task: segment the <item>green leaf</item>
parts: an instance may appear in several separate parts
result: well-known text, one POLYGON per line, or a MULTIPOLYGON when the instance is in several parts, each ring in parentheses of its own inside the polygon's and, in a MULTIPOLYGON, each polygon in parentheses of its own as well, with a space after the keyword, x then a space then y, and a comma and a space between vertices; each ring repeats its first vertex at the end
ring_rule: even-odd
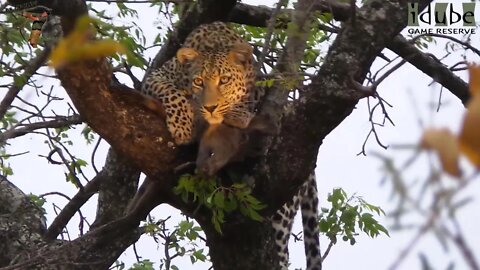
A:
POLYGON ((195 250, 193 253, 193 255, 196 259, 201 261, 204 262, 206 261, 207 257, 203 254, 204 250, 205 249, 198 249, 200 250, 195 250))
POLYGON ((140 57, 136 54, 129 51, 128 50, 126 54, 127 58, 126 60, 128 64, 144 69, 147 64, 147 62, 144 58, 140 57))
POLYGON ((80 159, 76 159, 76 164, 81 167, 84 167, 88 165, 88 163, 84 160, 80 159))
POLYGON ((92 143, 94 139, 94 131, 87 125, 85 125, 81 132, 81 133, 88 144, 92 143))
POLYGON ((17 76, 14 77, 14 82, 15 86, 19 87, 23 87, 26 83, 28 80, 28 76, 27 76, 24 74, 17 76))
POLYGON ((11 31, 8 31, 7 33, 7 37, 8 41, 14 44, 19 47, 23 47, 21 46, 26 43, 26 41, 24 37, 22 36, 21 31, 15 30, 11 31))
POLYGON ((319 226, 320 232, 321 232, 325 233, 329 231, 330 227, 329 221, 328 223, 326 220, 322 219, 321 221, 320 219, 319 226))
POLYGON ((212 206, 213 198, 214 194, 212 194, 208 196, 206 200, 207 207, 208 206, 212 207, 210 206, 212 206))
POLYGON ((9 176, 13 175, 13 169, 8 165, 6 166, 2 165, 0 169, 3 176, 9 176))
POLYGON ((242 190, 246 188, 247 187, 245 183, 234 183, 232 186, 232 188, 242 190))
POLYGON ((321 15, 317 17, 319 18, 321 22, 326 23, 330 23, 333 19, 333 15, 330 13, 321 13, 321 15))
POLYGON ((237 209, 237 201, 232 193, 228 193, 227 197, 225 201, 225 211, 230 212, 237 209))
POLYGON ((189 230, 186 234, 187 238, 191 241, 195 240, 197 239, 199 235, 196 231, 192 230, 189 230))
POLYGON ((29 195, 28 193, 28 198, 36 205, 39 207, 43 208, 43 204, 44 205, 46 201, 45 199, 31 193, 29 195))
POLYGON ((258 214, 258 212, 254 211, 256 210, 250 208, 249 211, 249 217, 254 220, 257 221, 261 222, 263 221, 263 217, 258 214))
POLYGON ((246 207, 245 206, 242 202, 241 204, 240 202, 239 207, 241 214, 243 214, 243 215, 248 217, 249 215, 248 208, 246 207))
POLYGON ((225 208, 225 200, 224 193, 222 192, 216 192, 213 199, 214 205, 219 208, 225 208))
POLYGON ((355 244, 356 242, 355 236, 357 235, 356 230, 358 228, 370 237, 375 237, 382 233, 388 235, 388 231, 375 219, 371 213, 384 214, 383 210, 379 207, 369 204, 359 196, 353 196, 349 198, 343 189, 334 189, 333 192, 328 195, 327 200, 331 203, 331 208, 329 209, 322 208, 321 217, 319 223, 320 231, 326 235, 334 243, 336 243, 337 236, 341 236, 344 241, 349 241, 351 245, 355 244), (357 202, 357 204, 353 204, 350 202, 357 202))
POLYGON ((216 231, 222 235, 221 224, 223 221, 224 220, 220 218, 218 213, 220 213, 217 211, 213 211, 212 220, 212 222, 216 231))
POLYGON ((160 229, 158 225, 154 223, 150 223, 150 222, 145 225, 145 232, 150 235, 152 236, 156 234, 160 229))
POLYGON ((143 260, 134 264, 129 270, 154 270, 153 266, 153 262, 147 259, 143 260))

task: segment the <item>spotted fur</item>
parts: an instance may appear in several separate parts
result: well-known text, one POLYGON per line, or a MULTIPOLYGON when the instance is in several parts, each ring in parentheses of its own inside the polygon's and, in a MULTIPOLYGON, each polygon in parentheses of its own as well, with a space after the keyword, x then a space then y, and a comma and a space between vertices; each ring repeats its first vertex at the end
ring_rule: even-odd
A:
POLYGON ((240 128, 246 128, 255 113, 256 105, 261 97, 261 89, 255 87, 255 76, 251 46, 224 23, 220 22, 202 25, 195 29, 186 39, 182 47, 177 53, 177 55, 147 77, 143 85, 142 92, 158 99, 163 103, 165 109, 167 126, 172 136, 177 144, 186 144, 196 140, 197 135, 196 126, 196 119, 200 118, 211 124, 218 124, 224 122, 232 126, 240 128))
POLYGON ((280 270, 288 270, 289 260, 288 242, 290 237, 294 218, 299 207, 301 208, 303 228, 305 254, 307 262, 307 270, 321 270, 321 257, 319 245, 318 210, 318 198, 315 174, 311 173, 307 181, 301 187, 297 194, 293 199, 282 206, 275 214, 272 218, 272 226, 275 233, 275 238, 278 255, 280 258, 280 270))
MULTIPOLYGON (((215 22, 210 24, 201 25, 189 35, 175 57, 166 62, 163 66, 152 72, 145 80, 142 88, 142 92, 159 100, 163 105, 166 115, 167 126, 176 144, 187 144, 196 140, 199 132, 196 124, 199 119, 213 125, 224 123, 237 128, 246 129, 255 114, 257 104, 263 95, 262 89, 255 87, 255 75, 251 47, 237 34, 224 23, 220 22, 215 22)), ((275 232, 281 264, 281 269, 288 269, 288 242, 294 217, 299 204, 301 204, 304 223, 305 244, 308 270, 318 270, 321 266, 319 253, 318 234, 318 229, 316 225, 318 200, 316 193, 315 179, 312 175, 308 182, 302 187, 297 196, 276 213, 272 219, 272 226, 275 232)))

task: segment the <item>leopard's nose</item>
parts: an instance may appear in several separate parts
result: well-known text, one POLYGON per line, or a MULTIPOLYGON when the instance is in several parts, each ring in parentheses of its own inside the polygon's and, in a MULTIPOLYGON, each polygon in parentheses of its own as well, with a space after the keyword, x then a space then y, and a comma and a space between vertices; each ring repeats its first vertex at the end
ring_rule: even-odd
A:
POLYGON ((214 111, 218 106, 219 105, 214 105, 210 106, 204 106, 204 107, 208 112, 213 113, 214 111))

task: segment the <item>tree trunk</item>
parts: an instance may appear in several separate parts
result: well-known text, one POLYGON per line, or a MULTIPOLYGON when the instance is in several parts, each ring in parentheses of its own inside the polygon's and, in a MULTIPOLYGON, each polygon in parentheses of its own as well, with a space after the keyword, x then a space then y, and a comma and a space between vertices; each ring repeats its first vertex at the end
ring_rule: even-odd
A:
MULTIPOLYGON (((80 192, 77 201, 80 206, 96 191, 100 191, 100 202, 95 225, 90 232, 70 242, 52 241, 75 212, 70 210, 64 220, 57 220, 47 232, 38 208, 32 207, 26 195, 2 178, 0 182, 1 246, 0 267, 18 263, 9 269, 107 269, 126 248, 137 240, 144 231, 137 225, 153 208, 162 203, 168 203, 194 217, 202 226, 205 232, 212 262, 216 270, 236 270, 279 269, 279 260, 275 246, 275 237, 269 221, 255 222, 236 215, 229 217, 222 226, 222 234, 218 233, 212 225, 207 211, 194 212, 198 205, 193 203, 185 204, 171 191, 177 182, 179 175, 173 171, 177 166, 194 159, 195 147, 176 147, 168 143, 170 137, 163 120, 142 105, 140 96, 132 91, 113 89, 110 80, 111 70, 105 58, 68 65, 58 72, 63 85, 84 120, 111 145, 121 157, 112 158, 107 163, 105 171, 99 173, 97 181, 80 192), (142 209, 135 215, 123 216, 123 211, 137 186, 138 172, 136 167, 153 179, 144 185, 148 190, 142 209)), ((310 84, 303 87, 302 97, 284 118, 279 136, 274 139, 266 159, 249 171, 249 175, 256 179, 255 194, 259 200, 269 205, 262 213, 266 218, 292 197, 314 167, 318 148, 324 138, 351 113, 360 98, 366 95, 355 88, 354 81, 361 83, 375 58, 406 25, 407 1, 386 1, 370 0, 352 14, 346 14, 341 18, 355 17, 344 23, 321 68, 310 84)), ((226 18, 236 1, 204 0, 198 2, 198 8, 186 15, 155 59, 153 68, 158 67, 174 54, 188 33, 198 24, 226 18)), ((64 24, 71 27, 68 16, 75 18, 86 11, 85 2, 77 0, 51 1, 45 0, 41 3, 53 9, 55 14, 63 16, 64 24), (71 9, 65 9, 69 2, 75 3, 71 9)), ((420 4, 423 8, 432 1, 422 0, 420 4)), ((398 40, 391 47, 400 51, 398 40)), ((414 48, 410 48, 407 53, 414 53, 414 48)), ((464 94, 458 95, 468 100, 464 94)))
POLYGON ((215 270, 234 270, 279 269, 279 260, 275 246, 275 240, 271 223, 267 220, 263 222, 245 221, 235 224, 229 223, 227 219, 222 228, 223 235, 216 231, 211 224, 203 224, 202 227, 206 235, 211 259, 214 266, 215 270))

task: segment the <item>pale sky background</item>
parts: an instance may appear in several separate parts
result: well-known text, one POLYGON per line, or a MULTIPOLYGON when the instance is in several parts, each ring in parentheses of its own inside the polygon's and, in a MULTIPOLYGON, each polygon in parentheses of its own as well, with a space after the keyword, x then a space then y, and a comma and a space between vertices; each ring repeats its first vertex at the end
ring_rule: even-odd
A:
MULTIPOLYGON (((370 128, 366 100, 362 100, 352 114, 330 134, 326 137, 320 149, 316 169, 321 207, 326 205, 327 194, 335 187, 342 187, 350 195, 355 193, 374 205, 380 205, 387 213, 395 207, 395 201, 390 201, 391 187, 390 181, 380 187, 383 174, 381 170, 382 162, 370 153, 376 152, 393 157, 398 165, 412 155, 412 151, 394 149, 382 150, 372 138, 367 145, 367 157, 357 155, 370 128)), ((377 129, 383 144, 416 144, 423 132, 418 123, 420 118, 426 127, 448 127, 455 131, 459 129, 464 109, 460 101, 446 90, 443 91, 441 111, 436 112, 437 102, 441 87, 435 83, 430 86, 431 79, 407 63, 379 86, 380 95, 394 106, 388 111, 396 126, 388 126, 377 129)), ((45 158, 37 156, 48 154, 48 148, 43 142, 45 137, 28 135, 8 142, 13 146, 7 148, 9 153, 17 153, 30 150, 30 154, 9 159, 15 174, 9 179, 26 193, 41 194, 55 190, 61 191, 71 197, 77 192, 71 183, 65 183, 64 168, 48 164, 45 158)), ((406 231, 398 232, 390 230, 391 237, 381 236, 375 239, 371 239, 362 235, 357 238, 357 244, 353 246, 340 240, 333 248, 324 264, 325 269, 387 269, 412 238, 415 231, 406 231)), ((478 203, 480 196, 480 184, 477 180, 474 185, 463 191, 464 195, 473 195, 478 198, 459 212, 459 218, 467 240, 473 251, 476 258, 480 258, 480 242, 477 233, 480 223, 480 213, 478 203)), ((445 269, 452 255, 446 256, 437 240, 429 234, 415 248, 399 269, 421 269, 417 255, 419 251, 425 251, 435 269, 445 269)), ((155 262, 163 256, 163 246, 159 246, 148 237, 143 237, 136 247, 140 255, 155 262)), ((90 162, 92 145, 85 145, 84 140, 79 138, 81 127, 77 127, 71 134, 71 138, 74 142, 73 151, 79 157, 90 162)), ((291 240, 290 249, 291 269, 304 267, 303 242, 295 243, 291 240)), ((147 15, 156 11, 146 8, 141 10, 139 23, 146 34, 154 33, 153 23, 158 23, 160 19, 147 15)), ((428 169, 428 164, 423 157, 411 171, 405 173, 406 179, 422 179, 428 169)), ((151 214, 158 219, 174 216, 167 224, 176 225, 177 211, 167 206, 160 206, 151 214)), ((48 196, 46 205, 48 222, 52 222, 55 215, 52 204, 62 207, 66 203, 65 199, 55 196, 48 196)), ((81 209, 89 221, 94 222, 96 198, 96 195, 81 209)), ((182 269, 208 269, 210 264, 197 264, 192 267, 188 257, 183 260, 173 262, 182 269)), ((96 167, 101 169, 108 146, 103 141, 96 157, 96 167)), ((70 237, 75 238, 78 234, 78 214, 68 225, 70 237)), ((131 247, 119 258, 129 266, 135 261, 131 247)), ((444 43, 439 41, 437 45, 431 45, 429 51, 439 57, 443 55, 444 43)), ((38 97, 27 89, 21 95, 33 103, 38 97)), ((55 82, 55 94, 65 98, 64 90, 55 82)), ((468 52, 466 60, 479 63, 480 58, 468 52)), ((452 64, 460 60, 458 55, 446 59, 445 63, 452 64)), ((271 6, 272 1, 251 1, 244 2, 271 6)), ((472 37, 475 47, 480 47, 480 34, 472 37)), ((458 258, 455 269, 469 269, 458 258)), ((301 231, 301 223, 297 216, 294 232, 301 231)), ((148 50, 148 56, 153 58, 158 48, 148 50)), ((60 105, 54 109, 58 113, 65 112, 65 107, 60 105)), ((321 241, 323 250, 328 244, 328 240, 322 236, 321 241)), ((459 258, 457 250, 450 245, 453 257, 459 258)), ((377 69, 385 62, 376 61, 373 70, 377 69)), ((391 221, 381 217, 381 223, 387 226, 391 221)), ((421 222, 420 216, 408 219, 413 222, 421 222)), ((86 170, 89 178, 95 176, 92 170, 86 170)), ((101 9, 109 5, 99 4, 95 8, 101 9)), ((46 85, 50 84, 47 79, 39 79, 46 85)), ((131 5, 126 6, 137 8, 143 5, 131 5)), ((137 76, 141 79, 143 73, 137 72, 137 76)), ((115 23, 121 23, 123 19, 116 19, 115 23)), ((466 74, 462 73, 462 78, 467 80, 466 74)), ((458 4, 462 1, 448 1, 458 4)), ((394 54, 385 51, 389 57, 394 54)))

